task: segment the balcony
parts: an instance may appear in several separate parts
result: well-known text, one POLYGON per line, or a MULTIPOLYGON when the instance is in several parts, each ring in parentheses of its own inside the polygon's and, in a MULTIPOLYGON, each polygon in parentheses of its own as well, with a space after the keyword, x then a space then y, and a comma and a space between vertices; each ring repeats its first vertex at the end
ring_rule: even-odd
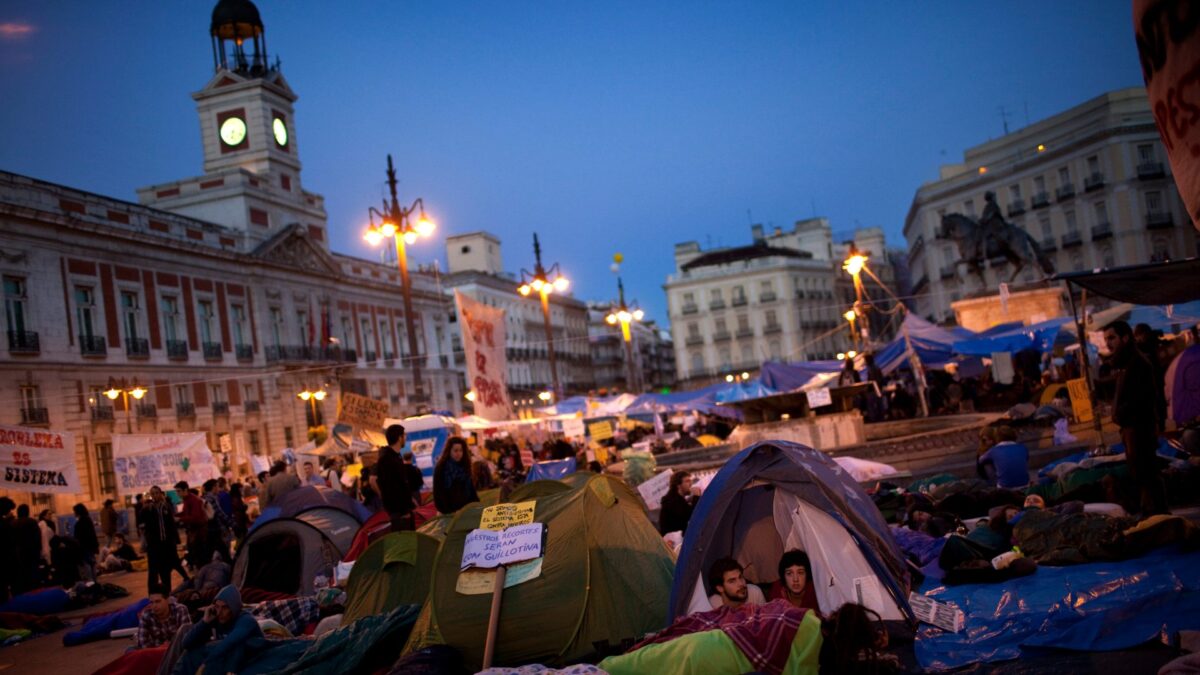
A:
POLYGON ((341 360, 348 363, 353 363, 357 362, 358 357, 357 350, 353 349, 343 349, 341 355, 341 360))
POLYGON ((1103 173, 1098 172, 1094 172, 1085 178, 1084 184, 1085 188, 1085 192, 1090 192, 1102 188, 1105 184, 1105 178, 1103 173))
POLYGON ((41 407, 34 407, 30 408, 21 408, 21 421, 22 425, 49 425, 49 417, 47 408, 41 407))
POLYGON ((166 339, 165 344, 165 349, 169 360, 187 360, 189 348, 187 342, 183 340, 166 339))
POLYGON ((205 360, 214 361, 222 360, 222 346, 220 343, 212 342, 202 342, 202 349, 205 360))
POLYGON ((747 305, 747 299, 744 295, 740 297, 734 297, 731 301, 731 307, 738 307, 747 305))
POLYGON ((97 356, 102 357, 107 355, 107 347, 106 340, 103 336, 85 335, 78 336, 82 356, 97 356))
POLYGON ((736 337, 741 338, 753 337, 754 333, 753 329, 749 328, 739 328, 736 332, 736 337))
POLYGON ((31 331, 18 331, 10 330, 7 332, 8 338, 9 352, 13 354, 38 354, 40 351, 39 333, 31 331))
POLYGON ((694 304, 684 304, 681 309, 682 314, 686 315, 695 314, 698 312, 698 307, 694 304))
POLYGON ((723 310, 726 306, 723 300, 712 301, 709 305, 709 310, 723 310))
POLYGON ((1165 168, 1162 162, 1151 161, 1139 163, 1137 167, 1137 175, 1139 179, 1146 180, 1160 179, 1165 177, 1165 168))
POLYGON ((764 292, 760 293, 759 300, 760 304, 765 304, 774 302, 778 299, 774 292, 764 292))
POLYGON ((127 356, 133 358, 148 358, 150 354, 150 349, 148 340, 144 338, 126 338, 125 343, 125 347, 127 356))
POLYGON ((1015 199, 1010 202, 1007 208, 1007 215, 1011 217, 1025 213, 1025 204, 1023 199, 1015 199))
POLYGON ((940 279, 951 279, 956 278, 957 274, 956 265, 948 265, 940 268, 940 279))
POLYGON ((395 358, 394 354, 390 352, 384 352, 383 357, 384 361, 387 366, 392 366, 395 358))
POLYGON ((377 360, 377 356, 376 352, 372 351, 365 351, 365 360, 368 365, 373 364, 377 360))
POLYGON ((139 418, 153 419, 157 418, 157 407, 152 403, 140 403, 136 405, 136 413, 139 418))
POLYGON ((248 400, 243 402, 243 408, 245 413, 256 413, 260 412, 260 402, 255 400, 248 400))
POLYGON ((728 341, 728 340, 732 339, 731 333, 726 330, 714 332, 713 337, 713 341, 716 342, 728 341))
POLYGON ((1095 225, 1091 229, 1091 235, 1093 241, 1099 240, 1110 237, 1113 235, 1111 223, 1106 222, 1095 225))
POLYGON ((1056 201, 1062 202, 1071 199, 1075 196, 1075 189, 1073 183, 1065 183, 1056 189, 1056 201))
POLYGON ((195 418, 196 415, 194 403, 177 403, 175 406, 176 417, 181 419, 186 418, 195 418))
POLYGON ((112 421, 114 418, 114 410, 112 406, 104 405, 96 405, 91 408, 91 419, 93 422, 104 421, 112 421))
POLYGON ((1048 206, 1050 202, 1048 192, 1042 191, 1033 195, 1031 199, 1031 208, 1036 209, 1048 206))
POLYGON ((1172 227, 1174 225, 1172 213, 1168 212, 1148 212, 1145 217, 1145 221, 1148 229, 1163 229, 1172 227))
POLYGON ((688 335, 685 340, 685 344, 688 346, 692 346, 703 345, 705 341, 702 335, 688 335))
POLYGON ((1041 239, 1040 248, 1043 252, 1048 252, 1057 250, 1058 247, 1056 239, 1052 236, 1041 239))
POLYGON ((235 348, 236 359, 240 362, 248 362, 253 360, 254 356, 253 345, 237 344, 235 348))
POLYGON ((769 323, 763 327, 763 331, 764 335, 769 334, 777 333, 782 331, 782 325, 777 323, 769 323))
POLYGON ((226 401, 215 401, 211 403, 212 414, 215 416, 228 416, 230 411, 230 404, 226 401))
POLYGON ((1082 243, 1082 239, 1081 234, 1077 231, 1071 231, 1064 234, 1062 238, 1062 248, 1065 249, 1081 245, 1082 243))
POLYGON ((337 346, 315 347, 300 345, 275 345, 264 347, 264 358, 268 364, 284 362, 305 362, 338 361, 345 360, 352 362, 357 359, 348 359, 345 351, 349 351, 352 356, 357 356, 352 350, 343 350, 337 346))

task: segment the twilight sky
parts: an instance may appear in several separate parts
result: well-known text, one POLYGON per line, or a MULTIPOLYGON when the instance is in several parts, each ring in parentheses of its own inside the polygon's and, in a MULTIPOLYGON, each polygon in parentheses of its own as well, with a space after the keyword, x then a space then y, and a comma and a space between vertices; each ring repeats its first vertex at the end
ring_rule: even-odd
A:
MULTIPOLYGON (((904 246, 900 229, 916 188, 936 176, 939 164, 960 161, 963 149, 1003 134, 1002 105, 1012 131, 1109 90, 1141 84, 1128 0, 1064 0, 1053 2, 556 2, 338 2, 259 0, 271 58, 281 57, 284 75, 298 94, 295 138, 304 163, 303 186, 325 196, 333 249, 373 257, 361 238, 367 209, 383 196, 386 152, 397 157, 402 200, 422 196, 441 228, 435 240, 416 245, 415 262, 444 261, 444 235, 487 229, 501 237, 506 269, 532 268, 531 232, 539 232, 548 262, 560 262, 583 300, 616 296, 610 256, 622 252, 628 294, 665 324, 666 299, 661 287, 673 267, 673 244, 696 239, 703 247, 748 244, 750 221, 784 227, 813 214, 829 217, 835 233, 879 224, 893 246, 904 246)), ((135 187, 201 174, 201 147, 192 93, 213 73, 208 25, 215 0, 92 2, 0 3, 0 168, 136 202, 135 187)))

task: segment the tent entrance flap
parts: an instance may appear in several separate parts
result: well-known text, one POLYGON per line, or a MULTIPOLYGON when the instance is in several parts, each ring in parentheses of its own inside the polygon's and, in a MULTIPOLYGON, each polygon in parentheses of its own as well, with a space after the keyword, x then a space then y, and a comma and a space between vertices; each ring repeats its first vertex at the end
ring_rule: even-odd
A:
POLYGON ((289 533, 281 533, 259 538, 249 544, 249 560, 244 585, 267 591, 285 593, 293 593, 301 586, 302 564, 302 544, 299 537, 289 533))

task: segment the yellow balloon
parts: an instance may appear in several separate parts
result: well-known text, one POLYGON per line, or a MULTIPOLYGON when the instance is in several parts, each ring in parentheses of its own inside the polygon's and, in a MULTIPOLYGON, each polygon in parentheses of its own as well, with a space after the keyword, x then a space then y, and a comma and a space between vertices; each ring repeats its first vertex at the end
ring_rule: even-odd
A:
POLYGON ((623 254, 619 253, 615 253, 613 257, 614 262, 619 263, 623 262, 623 254))

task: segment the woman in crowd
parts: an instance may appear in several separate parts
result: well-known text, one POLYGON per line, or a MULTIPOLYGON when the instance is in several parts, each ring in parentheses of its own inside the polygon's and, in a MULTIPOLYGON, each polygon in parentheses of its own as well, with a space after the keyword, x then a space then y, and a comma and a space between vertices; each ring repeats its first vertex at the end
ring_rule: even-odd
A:
POLYGON ((453 513, 468 504, 479 500, 471 478, 471 471, 472 462, 466 441, 462 437, 454 436, 448 439, 447 444, 434 469, 433 482, 433 498, 438 511, 442 513, 453 513))
POLYGON ((73 532, 73 537, 80 545, 83 555, 83 561, 80 571, 82 577, 86 580, 95 581, 95 566, 100 547, 94 523, 91 518, 86 506, 79 502, 72 508, 77 520, 73 532))

